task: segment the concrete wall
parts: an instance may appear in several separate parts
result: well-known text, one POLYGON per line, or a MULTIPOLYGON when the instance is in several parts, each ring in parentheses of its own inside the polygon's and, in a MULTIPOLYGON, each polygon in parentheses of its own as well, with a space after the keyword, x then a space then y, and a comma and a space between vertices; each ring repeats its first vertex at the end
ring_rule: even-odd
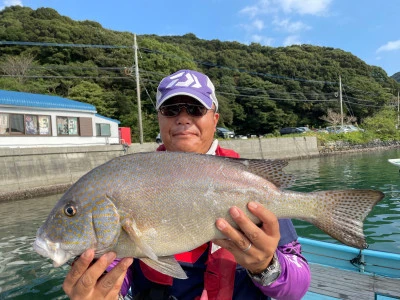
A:
MULTIPOLYGON (((53 193, 62 192, 83 175, 95 167, 106 162, 111 159, 118 156, 137 152, 154 151, 157 147, 157 143, 148 143, 144 144, 132 144, 128 149, 120 145, 98 146, 34 148, 0 148, 0 201, 25 198, 53 193)), ((317 141, 315 137, 297 137, 293 138, 260 139, 238 140, 227 140, 219 141, 222 147, 234 149, 244 158, 298 158, 318 155, 317 141)))
POLYGON ((244 158, 261 159, 284 159, 308 157, 319 155, 316 137, 291 137, 285 138, 279 137, 281 138, 255 139, 247 139, 243 140, 239 139, 225 140, 219 142, 222 147, 233 149, 240 154, 240 156, 244 158))

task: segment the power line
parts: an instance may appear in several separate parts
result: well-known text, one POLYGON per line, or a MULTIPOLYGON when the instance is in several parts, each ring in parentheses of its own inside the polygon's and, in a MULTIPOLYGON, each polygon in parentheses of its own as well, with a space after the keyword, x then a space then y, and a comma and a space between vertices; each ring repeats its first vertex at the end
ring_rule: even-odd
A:
MULTIPOLYGON (((337 82, 304 79, 295 77, 288 77, 279 75, 275 75, 267 73, 254 72, 241 69, 233 68, 207 62, 186 58, 176 55, 146 48, 140 48, 146 53, 153 53, 176 58, 195 62, 206 66, 210 66, 253 75, 275 78, 276 79, 292 80, 305 82, 337 85, 337 82)), ((128 46, 81 44, 50 43, 40 42, 30 42, 8 41, 0 41, 0 45, 40 46, 51 47, 78 47, 93 48, 116 49, 132 49, 132 46, 128 46)), ((127 77, 117 76, 71 76, 41 75, 43 76, 26 75, 22 77, 33 78, 66 78, 73 79, 77 78, 94 79, 127 79, 127 77)), ((268 93, 305 96, 307 93, 289 93, 285 91, 281 91, 267 90, 225 85, 225 87, 234 88, 237 90, 245 90, 253 92, 266 92, 268 93)), ((124 67, 87 67, 65 66, 64 68, 68 70, 121 70, 126 68, 124 67)), ((59 66, 43 66, 41 67, 35 67, 31 69, 63 69, 59 66)), ((313 101, 322 102, 327 100, 322 99, 318 100, 302 99, 291 99, 294 101, 313 101)), ((164 77, 168 75, 159 73, 147 71, 150 74, 160 75, 164 77)), ((354 98, 352 96, 353 100, 366 101, 373 103, 375 101, 354 98)), ((308 93, 308 95, 319 95, 323 96, 332 94, 329 93, 315 94, 308 93)), ((19 77, 21 76, 5 75, 0 75, 0 77, 19 77)), ((277 100, 288 101, 289 99, 277 98, 268 98, 277 100)), ((240 96, 245 97, 250 95, 239 94, 240 96)), ((349 86, 345 86, 351 89, 357 90, 349 86)), ((356 105, 362 105, 354 102, 352 103, 356 105)), ((239 95, 237 94, 229 93, 232 95, 239 95)), ((373 105, 364 105, 373 107, 373 105)), ((348 104, 353 102, 347 101, 348 104)), ((338 101, 336 100, 328 100, 331 101, 338 101)), ((148 94, 147 89, 146 92, 148 94)))
POLYGON ((72 44, 56 43, 36 42, 32 42, 10 41, 0 41, 0 45, 9 45, 30 46, 35 46, 56 47, 71 47, 80 48, 78 47, 87 48, 95 48, 114 49, 112 48, 119 49, 132 49, 132 46, 127 46, 105 45, 83 44, 72 44))
MULTIPOLYGON (((337 85, 338 83, 336 82, 312 80, 302 78, 290 77, 279 75, 249 71, 241 69, 233 68, 216 64, 209 62, 202 61, 185 58, 175 55, 147 48, 141 48, 146 53, 153 53, 176 58, 183 60, 191 61, 207 66, 215 67, 248 74, 278 79, 293 80, 305 82, 330 84, 337 85)), ((34 42, 5 41, 0 41, 0 45, 9 45, 32 46, 41 46, 52 47, 50 46, 59 47, 73 47, 96 48, 102 48, 106 49, 110 48, 125 49, 132 49, 132 46, 124 46, 104 45, 82 44, 70 44, 56 43, 34 42)))
POLYGON ((68 76, 48 75, 22 75, 24 76, 16 75, 0 75, 0 77, 17 77, 43 79, 56 78, 75 79, 115 79, 132 80, 132 79, 125 76, 68 76))
MULTIPOLYGON (((273 93, 277 94, 280 93, 284 94, 286 92, 279 92, 272 90, 263 90, 257 89, 257 91, 263 91, 267 93, 266 95, 254 95, 242 94, 223 92, 219 91, 218 94, 225 95, 232 95, 236 97, 261 98, 266 98, 266 100, 279 101, 304 102, 337 102, 337 99, 301 99, 289 98, 269 97, 268 93, 273 93)), ((128 80, 133 81, 132 77, 126 76, 61 76, 51 75, 45 76, 25 75, 22 77, 30 78, 53 79, 53 78, 72 79, 113 79, 128 80)), ((378 108, 382 106, 362 104, 354 102, 348 101, 344 101, 345 103, 350 104, 357 105, 363 107, 376 107, 378 108)), ((153 80, 145 78, 142 78, 141 82, 145 82, 158 83, 158 80, 153 80)), ((155 106, 154 102, 148 91, 145 86, 145 91, 151 102, 155 106)), ((0 77, 20 77, 17 75, 0 75, 0 77)), ((347 109, 351 112, 351 107, 347 109)), ((161 76, 163 74, 157 73, 161 76)), ((148 73, 154 73, 153 71, 148 73)), ((351 98, 350 96, 345 98, 351 98)))

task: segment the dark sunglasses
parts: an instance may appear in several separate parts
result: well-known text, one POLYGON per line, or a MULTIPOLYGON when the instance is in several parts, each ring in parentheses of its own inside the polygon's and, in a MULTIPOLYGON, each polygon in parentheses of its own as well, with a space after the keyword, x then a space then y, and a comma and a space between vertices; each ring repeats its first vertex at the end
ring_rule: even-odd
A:
POLYGON ((200 117, 205 115, 206 114, 208 110, 214 110, 212 109, 207 109, 205 106, 201 105, 191 104, 187 103, 176 103, 178 104, 164 105, 159 108, 159 111, 163 116, 168 117, 174 117, 178 116, 182 109, 183 108, 185 108, 187 113, 192 116, 196 117, 200 117))

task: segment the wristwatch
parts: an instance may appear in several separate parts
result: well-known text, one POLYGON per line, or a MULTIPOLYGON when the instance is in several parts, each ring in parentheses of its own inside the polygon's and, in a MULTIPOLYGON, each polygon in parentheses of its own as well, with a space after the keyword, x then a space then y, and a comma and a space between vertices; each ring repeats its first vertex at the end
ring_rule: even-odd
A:
POLYGON ((275 252, 274 255, 269 266, 263 271, 261 273, 255 274, 251 273, 250 271, 246 269, 247 272, 250 278, 263 286, 268 286, 277 280, 281 273, 281 266, 277 256, 275 252))

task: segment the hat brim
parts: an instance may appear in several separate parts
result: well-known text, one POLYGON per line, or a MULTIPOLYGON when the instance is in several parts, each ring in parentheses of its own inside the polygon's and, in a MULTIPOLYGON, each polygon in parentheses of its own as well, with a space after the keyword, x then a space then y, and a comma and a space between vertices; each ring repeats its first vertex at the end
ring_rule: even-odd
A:
POLYGON ((162 98, 157 102, 156 109, 158 110, 163 103, 169 99, 175 96, 181 96, 179 95, 188 96, 195 99, 208 109, 212 108, 213 101, 212 99, 205 96, 201 93, 196 92, 193 88, 182 88, 176 89, 175 87, 175 89, 168 92, 164 94, 162 98))

